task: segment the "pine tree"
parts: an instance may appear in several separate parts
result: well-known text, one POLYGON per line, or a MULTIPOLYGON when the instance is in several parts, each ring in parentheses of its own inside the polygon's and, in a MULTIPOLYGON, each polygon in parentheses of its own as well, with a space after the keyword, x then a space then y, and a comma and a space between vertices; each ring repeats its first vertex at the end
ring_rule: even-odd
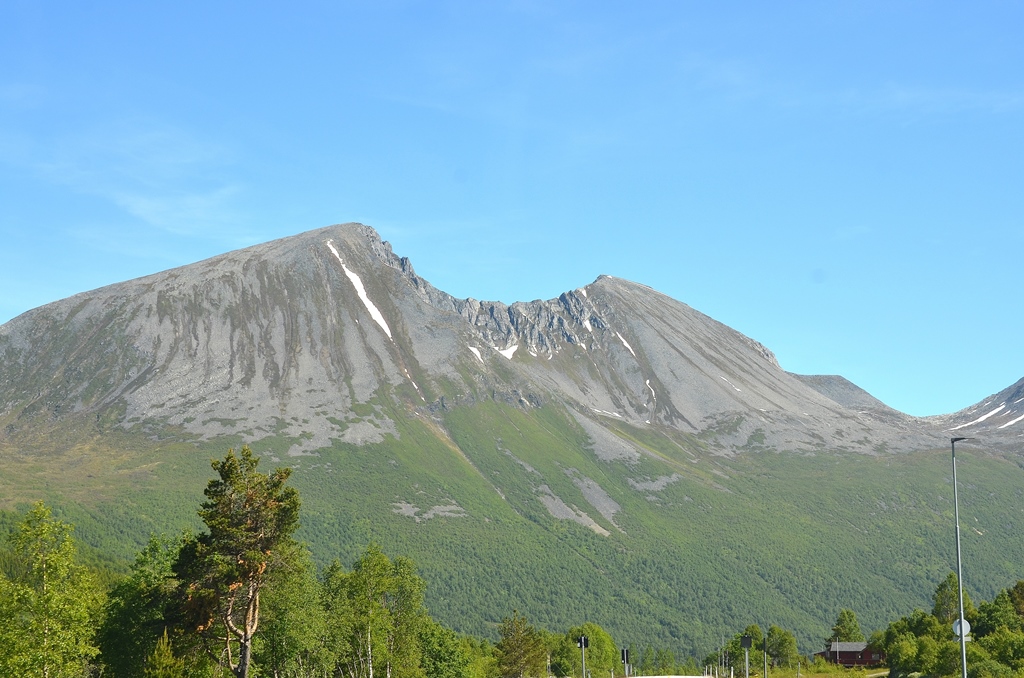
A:
POLYGON ((284 487, 292 469, 283 468, 266 475, 257 472, 258 460, 248 447, 243 447, 237 457, 231 449, 222 461, 211 462, 220 479, 210 481, 204 492, 207 498, 198 513, 210 532, 185 543, 174 566, 174 572, 181 583, 185 617, 190 627, 209 642, 217 641, 220 651, 208 646, 211 655, 222 657, 237 678, 247 678, 252 662, 253 641, 259 627, 261 594, 271 575, 285 567, 297 551, 291 535, 298 526, 299 498, 295 488, 284 487))
POLYGON ((174 656, 167 633, 165 628, 162 638, 158 642, 153 652, 148 658, 144 674, 145 678, 185 678, 184 661, 174 656))
MULTIPOLYGON (((956 572, 950 572, 945 579, 937 588, 933 597, 934 605, 932 614, 947 626, 959 618, 959 587, 958 578, 956 572)), ((973 619, 975 612, 975 607, 965 589, 963 596, 964 616, 969 620, 973 619)))
POLYGON ((504 617, 499 629, 501 638, 496 647, 498 658, 498 671, 501 678, 534 678, 544 675, 547 653, 539 632, 516 610, 511 617, 504 617))

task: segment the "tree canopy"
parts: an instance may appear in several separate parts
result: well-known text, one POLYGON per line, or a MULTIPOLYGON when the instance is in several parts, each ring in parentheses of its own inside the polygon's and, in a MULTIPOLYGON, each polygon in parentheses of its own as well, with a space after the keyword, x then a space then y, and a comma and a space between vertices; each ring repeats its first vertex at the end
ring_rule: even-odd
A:
POLYGON ((849 609, 842 609, 839 613, 836 622, 831 630, 831 637, 827 640, 836 640, 840 642, 860 642, 865 641, 865 637, 861 629, 854 611, 849 609))
MULTIPOLYGON (((872 637, 871 645, 885 651, 893 678, 904 678, 912 674, 927 676, 945 676, 959 673, 961 659, 958 639, 953 634, 951 622, 959 617, 959 605, 956 601, 957 585, 956 575, 952 572, 937 587, 934 597, 935 604, 931 613, 918 610, 889 624, 886 630, 872 637)), ((965 593, 965 617, 972 622, 971 642, 966 645, 968 670, 970 678, 1007 678, 1024 673, 1024 617, 1014 605, 1013 591, 1024 590, 1024 582, 1018 582, 1014 587, 1000 591, 992 601, 982 603, 976 610, 965 593)))
POLYGON ((208 649, 214 656, 221 655, 238 678, 247 678, 252 658, 252 643, 259 626, 261 594, 269 578, 286 566, 297 551, 292 535, 298 524, 300 502, 296 489, 284 486, 292 470, 282 467, 266 475, 257 471, 259 460, 248 447, 243 447, 237 457, 231 449, 223 460, 211 462, 219 478, 210 481, 204 493, 207 498, 198 512, 209 531, 185 542, 173 569, 182 586, 186 621, 209 642, 208 649))
POLYGON ((515 609, 512 616, 503 618, 499 629, 500 639, 496 647, 498 672, 501 678, 537 678, 546 674, 547 649, 539 632, 515 609))
POLYGON ((52 678, 81 675, 85 665, 100 652, 94 643, 94 631, 102 601, 102 593, 94 577, 76 561, 77 548, 72 538, 73 526, 54 518, 50 508, 37 501, 11 536, 10 541, 14 551, 14 577, 0 576, 0 656, 0 675, 52 678))
MULTIPOLYGON (((207 533, 152 537, 123 578, 111 587, 105 605, 99 579, 78 561, 70 525, 54 518, 44 503, 34 505, 16 527, 0 556, 0 674, 49 678, 109 675, 122 677, 203 678, 234 676, 385 678, 574 678, 584 673, 577 639, 587 636, 587 673, 596 677, 625 674, 614 638, 596 623, 585 622, 558 633, 534 627, 517 609, 495 624, 499 642, 459 635, 432 619, 424 604, 426 585, 411 558, 389 557, 378 543, 370 543, 347 570, 338 559, 319 572, 307 549, 292 538, 299 516, 299 494, 287 486, 288 469, 261 474, 251 450, 243 449, 211 464, 218 477, 209 482, 199 513, 207 533)), ((955 573, 936 586, 931 613, 919 609, 872 634, 870 647, 887 653, 893 678, 941 678, 957 673, 960 653, 950 625, 959 613, 955 573)), ((968 653, 970 678, 1020 678, 1024 673, 1024 586, 1023 580, 975 608, 965 595, 965 611, 973 627, 968 653)), ((767 656, 774 668, 792 668, 800 659, 794 634, 781 627, 750 624, 707 659, 704 664, 743 669, 743 636, 751 636, 750 667, 756 673, 767 656)), ((630 646, 634 675, 699 674, 701 669, 689 657, 681 666, 671 648, 646 646, 641 652, 630 646)), ((865 638, 853 610, 842 609, 829 638, 851 643, 865 638)))

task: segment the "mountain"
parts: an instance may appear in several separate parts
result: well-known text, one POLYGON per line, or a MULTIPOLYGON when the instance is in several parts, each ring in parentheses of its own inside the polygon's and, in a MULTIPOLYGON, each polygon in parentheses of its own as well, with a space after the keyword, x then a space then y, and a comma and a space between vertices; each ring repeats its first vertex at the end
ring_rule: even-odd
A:
POLYGON ((94 546, 127 555, 150 533, 192 525, 211 457, 248 443, 271 464, 288 464, 304 499, 304 535, 320 561, 351 558, 369 539, 416 558, 431 586, 430 607, 456 629, 485 634, 514 608, 555 629, 593 618, 626 642, 658 642, 683 652, 709 652, 718 638, 754 621, 792 627, 806 645, 824 636, 840 608, 852 607, 870 624, 923 604, 948 565, 950 501, 943 450, 950 435, 979 433, 987 445, 973 463, 989 492, 976 506, 979 589, 984 596, 1021 577, 1022 546, 999 541, 1024 525, 1020 510, 1011 510, 1024 477, 1019 454, 1024 380, 981 405, 950 416, 919 419, 892 410, 840 376, 799 376, 785 372, 765 346, 648 287, 607 275, 551 300, 510 304, 454 298, 426 282, 369 227, 350 223, 301 234, 47 304, 0 326, 0 488, 7 510, 37 497, 61 504, 94 546))
POLYGON ((1019 450, 1024 433, 1024 378, 1014 384, 984 401, 955 413, 930 418, 932 422, 950 434, 958 436, 976 436, 980 439, 1008 441, 1011 446, 1019 450))
POLYGON ((598 428, 608 418, 706 436, 711 447, 729 454, 756 437, 764 446, 791 449, 911 449, 940 441, 928 428, 869 402, 863 407, 812 380, 784 373, 766 347, 649 288, 607 276, 553 300, 511 304, 456 299, 433 288, 367 226, 325 229, 220 256, 204 262, 78 295, 27 313, 4 326, 0 338, 6 366, 0 386, 0 406, 11 426, 42 411, 50 417, 123 408, 118 424, 172 425, 203 439, 240 431, 253 442, 272 432, 297 439, 287 453, 302 454, 340 440, 357 444, 380 439, 392 424, 384 419, 344 426, 344 415, 385 388, 394 389, 411 405, 434 408, 477 398, 481 392, 523 406, 555 400, 598 428))

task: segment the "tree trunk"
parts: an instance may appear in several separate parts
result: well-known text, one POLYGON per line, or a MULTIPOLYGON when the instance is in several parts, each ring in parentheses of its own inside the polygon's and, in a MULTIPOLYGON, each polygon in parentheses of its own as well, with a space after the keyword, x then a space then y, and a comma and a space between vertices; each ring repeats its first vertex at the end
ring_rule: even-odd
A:
POLYGON ((373 678, 373 672, 372 642, 369 624, 368 622, 367 631, 367 646, 368 668, 369 672, 368 674, 368 678, 373 678))
POLYGON ((247 637, 240 640, 239 647, 239 656, 238 663, 233 671, 237 678, 248 678, 248 674, 251 662, 251 637, 247 637))

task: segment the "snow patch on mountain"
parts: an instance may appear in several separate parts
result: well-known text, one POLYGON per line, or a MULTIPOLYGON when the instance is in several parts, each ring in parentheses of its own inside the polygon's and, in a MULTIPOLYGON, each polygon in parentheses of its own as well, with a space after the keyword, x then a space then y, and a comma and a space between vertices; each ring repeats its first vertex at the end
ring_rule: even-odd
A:
MULTIPOLYGON (((734 390, 738 392, 743 392, 739 388, 734 385, 731 381, 724 376, 719 377, 730 385, 734 390)), ((808 415, 805 411, 804 415, 808 415)))
MULTIPOLYGON (((645 384, 650 391, 652 396, 653 402, 652 407, 651 405, 650 410, 653 414, 657 407, 657 395, 650 383, 650 379, 645 380, 645 384)), ((651 419, 649 417, 644 423, 651 424, 651 419)))
POLYGON ((1024 420, 1024 415, 1019 416, 1019 417, 999 426, 998 429, 1002 429, 1006 428, 1023 420, 1024 420))
POLYGON ((970 422, 949 429, 950 431, 954 431, 960 429, 980 423, 984 421, 1003 410, 1007 406, 1004 402, 1002 405, 970 422))
POLYGON ((372 319, 383 329, 389 339, 393 339, 391 330, 383 315, 373 302, 369 298, 360 277, 346 266, 338 251, 334 246, 332 241, 328 240, 326 244, 342 266, 344 272, 355 288, 358 296, 370 314, 372 319))
POLYGON ((636 358, 636 354, 635 352, 628 342, 624 339, 620 333, 616 332, 616 335, 624 346, 627 348, 634 358, 636 358))

